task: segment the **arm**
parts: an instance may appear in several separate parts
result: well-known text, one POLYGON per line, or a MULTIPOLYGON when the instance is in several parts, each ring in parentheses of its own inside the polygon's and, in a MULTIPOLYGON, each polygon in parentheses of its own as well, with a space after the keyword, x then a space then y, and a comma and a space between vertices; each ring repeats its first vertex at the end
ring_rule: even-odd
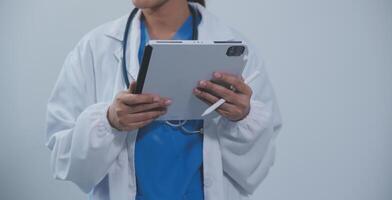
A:
MULTIPOLYGON (((251 51, 249 55, 249 59, 244 71, 243 76, 246 78, 256 71, 260 71, 260 75, 251 83, 247 85, 243 83, 238 85, 241 94, 235 94, 231 91, 214 84, 208 81, 204 88, 213 92, 209 93, 196 90, 196 95, 204 101, 210 104, 214 103, 221 97, 225 98, 227 102, 220 107, 217 111, 223 116, 219 118, 218 125, 218 136, 221 148, 223 167, 224 171, 244 189, 247 193, 252 194, 266 176, 274 161, 274 154, 275 150, 274 143, 275 138, 281 127, 281 120, 278 107, 273 90, 263 66, 251 51)), ((238 79, 236 81, 233 77, 227 76, 227 80, 232 79, 231 84, 242 81, 238 79)))
MULTIPOLYGON (((88 43, 82 42, 77 47, 67 58, 57 83, 49 100, 47 115, 47 133, 48 141, 46 145, 52 151, 51 156, 51 164, 53 173, 55 178, 63 180, 70 180, 79 186, 84 192, 88 192, 103 179, 125 145, 126 138, 128 133, 148 124, 166 112, 166 107, 171 104, 169 99, 151 94, 132 94, 128 91, 119 91, 112 103, 97 103, 95 91, 95 85, 94 70, 92 55, 88 43)), ((134 81, 130 87, 135 87, 134 81)))
POLYGON ((47 141, 46 145, 51 151, 51 164, 52 172, 55 178, 63 180, 70 180, 80 187, 84 192, 88 192, 103 179, 112 164, 125 144, 126 134, 110 127, 106 115, 110 103, 96 103, 95 94, 93 61, 89 47, 87 43, 80 43, 69 55, 66 60, 54 89, 49 100, 47 108, 47 141))
POLYGON ((243 77, 249 76, 253 72, 257 70, 262 73, 256 80, 248 85, 252 88, 253 94, 250 103, 250 110, 248 115, 242 120, 235 122, 231 121, 226 118, 221 118, 218 127, 218 136, 220 140, 224 171, 238 183, 247 192, 252 194, 268 173, 270 167, 273 165, 275 152, 274 140, 281 127, 281 119, 278 107, 272 87, 268 79, 267 74, 262 64, 257 60, 256 56, 251 54, 243 77))

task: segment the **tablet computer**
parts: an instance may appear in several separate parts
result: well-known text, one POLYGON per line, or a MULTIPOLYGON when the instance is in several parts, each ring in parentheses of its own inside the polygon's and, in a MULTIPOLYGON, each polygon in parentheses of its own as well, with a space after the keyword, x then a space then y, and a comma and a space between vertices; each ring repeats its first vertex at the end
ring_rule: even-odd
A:
POLYGON ((172 103, 168 108, 167 113, 157 120, 181 120, 204 119, 200 116, 209 106, 196 97, 193 93, 193 88, 197 87, 199 80, 211 80, 213 72, 218 71, 225 72, 237 75, 241 75, 247 61, 248 48, 242 41, 226 41, 174 40, 162 41, 164 40, 151 40, 145 47, 143 58, 138 75, 137 80, 136 89, 132 92, 137 94, 144 93, 151 93, 172 99, 172 103))

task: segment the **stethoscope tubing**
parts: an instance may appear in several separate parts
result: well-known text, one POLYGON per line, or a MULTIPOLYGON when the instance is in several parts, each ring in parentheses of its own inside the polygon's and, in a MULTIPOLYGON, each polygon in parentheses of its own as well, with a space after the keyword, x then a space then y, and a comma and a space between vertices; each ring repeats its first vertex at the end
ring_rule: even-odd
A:
MULTIPOLYGON (((123 50, 122 63, 122 67, 123 79, 128 89, 130 85, 130 82, 128 76, 126 54, 127 56, 127 50, 129 33, 132 21, 133 21, 136 15, 139 10, 138 8, 134 8, 130 14, 127 21, 124 33, 123 40, 123 45, 122 43, 123 50)), ((189 4, 189 8, 192 16, 192 40, 197 40, 198 38, 198 27, 196 18, 197 16, 196 10, 190 5, 189 4)), ((182 131, 188 134, 202 133, 202 129, 198 131, 191 131, 189 130, 184 126, 187 122, 187 120, 182 120, 177 124, 172 123, 166 120, 166 124, 172 127, 180 128, 182 131)))

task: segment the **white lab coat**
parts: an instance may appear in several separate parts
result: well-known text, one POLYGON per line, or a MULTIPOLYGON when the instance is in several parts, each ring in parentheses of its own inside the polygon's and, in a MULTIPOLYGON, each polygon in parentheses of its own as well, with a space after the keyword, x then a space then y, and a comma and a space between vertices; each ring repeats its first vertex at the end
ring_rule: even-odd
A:
MULTIPOLYGON (((126 89, 122 75, 121 67, 122 51, 122 41, 127 15, 118 20, 102 25, 85 36, 68 56, 49 100, 47 110, 47 146, 51 151, 51 167, 54 177, 61 180, 69 180, 76 184, 83 191, 90 194, 93 200, 134 200, 136 192, 134 157, 135 140, 137 135, 137 130, 129 132, 120 132, 110 127, 107 118, 107 110, 115 95, 120 91, 126 89)), ((250 84, 253 91, 250 113, 246 118, 238 122, 232 122, 218 115, 204 122, 203 158, 204 194, 206 200, 235 200, 250 199, 251 195, 266 176, 274 160, 274 140, 281 127, 281 120, 274 93, 262 63, 257 57, 253 49, 250 45, 248 63, 243 73, 243 77, 247 77, 258 69, 262 74, 250 84)), ((226 26, 199 4, 193 4, 200 12, 203 19, 199 27, 199 40, 244 40, 239 34, 226 26)), ((131 56, 128 60, 129 77, 131 81, 136 79, 139 67, 137 54, 140 40, 140 20, 134 20, 131 26, 129 46, 131 56)), ((139 19, 140 11, 135 18, 139 19)))

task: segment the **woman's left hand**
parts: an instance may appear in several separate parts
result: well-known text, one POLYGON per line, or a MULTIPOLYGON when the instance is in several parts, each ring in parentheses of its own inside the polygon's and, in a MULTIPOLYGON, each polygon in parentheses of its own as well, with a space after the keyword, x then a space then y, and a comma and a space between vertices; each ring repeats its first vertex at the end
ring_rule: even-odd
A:
POLYGON ((211 105, 218 101, 221 98, 225 99, 226 102, 215 110, 221 115, 227 118, 232 121, 238 121, 244 119, 248 114, 250 110, 250 100, 252 93, 252 89, 246 84, 242 78, 231 74, 220 72, 215 72, 213 75, 213 80, 225 83, 232 86, 233 90, 227 88, 218 84, 212 82, 208 80, 199 81, 198 87, 193 89, 193 93, 200 99, 209 105, 211 105))

